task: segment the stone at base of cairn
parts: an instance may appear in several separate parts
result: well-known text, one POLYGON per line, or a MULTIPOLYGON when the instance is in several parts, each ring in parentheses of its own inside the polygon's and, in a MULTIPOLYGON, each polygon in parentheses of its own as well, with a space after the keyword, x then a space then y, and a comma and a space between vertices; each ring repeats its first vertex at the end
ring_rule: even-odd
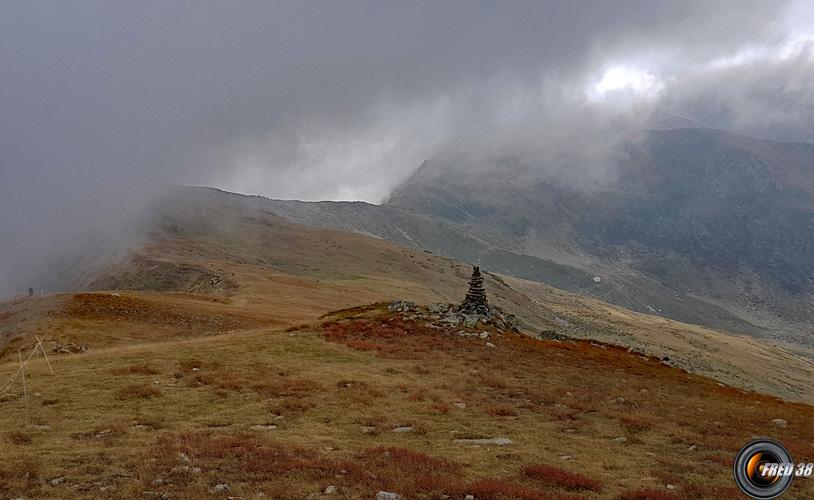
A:
POLYGON ((389 311, 399 313, 407 319, 419 320, 429 320, 434 328, 464 327, 469 328, 476 328, 480 325, 490 325, 501 331, 516 331, 518 320, 515 315, 507 313, 497 306, 486 306, 486 313, 471 311, 467 312, 461 310, 461 306, 444 303, 434 303, 425 308, 417 305, 411 301, 395 300, 388 305, 389 311))

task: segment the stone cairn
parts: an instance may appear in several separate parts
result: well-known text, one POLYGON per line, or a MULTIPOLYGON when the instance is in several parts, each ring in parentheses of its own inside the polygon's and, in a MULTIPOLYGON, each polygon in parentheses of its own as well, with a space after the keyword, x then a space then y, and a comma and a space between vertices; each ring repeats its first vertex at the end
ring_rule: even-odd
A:
POLYGON ((458 305, 438 303, 431 304, 425 308, 417 305, 413 302, 400 300, 392 301, 387 308, 391 311, 399 313, 409 320, 430 320, 427 324, 430 328, 443 330, 448 328, 461 327, 471 329, 458 331, 459 336, 477 336, 481 338, 488 338, 489 334, 485 332, 471 331, 483 325, 491 325, 501 333, 505 331, 517 331, 517 317, 507 313, 497 306, 490 306, 487 301, 483 283, 484 279, 480 272, 479 268, 475 265, 469 284, 468 291, 463 302, 458 305))
POLYGON ((491 311, 487 301, 485 291, 483 287, 483 279, 478 266, 474 266, 472 274, 469 283, 469 288, 464 300, 459 309, 459 311, 465 314, 477 314, 489 317, 491 316, 491 311))

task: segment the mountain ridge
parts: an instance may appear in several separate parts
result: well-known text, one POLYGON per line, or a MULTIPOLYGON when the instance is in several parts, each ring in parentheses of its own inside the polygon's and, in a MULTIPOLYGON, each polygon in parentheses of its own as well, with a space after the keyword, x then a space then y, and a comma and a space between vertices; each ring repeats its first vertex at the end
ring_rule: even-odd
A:
POLYGON ((807 327, 814 318, 814 280, 806 256, 814 254, 814 190, 807 174, 814 162, 814 145, 759 140, 711 129, 693 128, 650 131, 643 145, 630 149, 604 185, 580 189, 539 176, 523 178, 531 166, 507 171, 521 174, 501 177, 503 170, 475 168, 469 173, 465 165, 434 165, 432 160, 424 162, 413 177, 394 190, 388 201, 380 206, 271 201, 272 210, 297 222, 363 233, 490 267, 499 272, 545 282, 560 288, 597 297, 638 311, 656 313, 682 321, 743 332, 789 345, 813 345, 807 327))

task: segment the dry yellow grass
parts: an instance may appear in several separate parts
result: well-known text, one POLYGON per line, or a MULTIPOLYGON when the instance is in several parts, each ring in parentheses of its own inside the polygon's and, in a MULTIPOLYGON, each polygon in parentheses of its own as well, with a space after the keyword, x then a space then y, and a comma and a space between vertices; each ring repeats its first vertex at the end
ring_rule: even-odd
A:
MULTIPOLYGON (((813 457, 812 407, 741 392, 612 347, 539 341, 516 335, 492 336, 493 349, 482 340, 447 335, 374 308, 329 317, 326 323, 284 332, 263 328, 236 333, 102 349, 52 359, 57 376, 51 377, 42 361, 32 362, 27 380, 31 398, 28 412, 19 394, 2 401, 0 494, 7 497, 116 498, 169 494, 176 498, 201 498, 218 484, 229 484, 228 495, 248 497, 261 492, 273 498, 301 498, 336 485, 338 498, 370 498, 380 489, 416 496, 446 494, 458 499, 471 492, 483 498, 579 498, 614 498, 626 491, 649 488, 667 493, 669 483, 675 498, 737 498, 728 464, 739 446, 756 434, 782 440, 797 458, 813 457), (507 437, 514 443, 505 447, 461 445, 455 438, 507 437), (788 420, 786 429, 771 426, 774 417, 788 420), (413 426, 409 432, 392 432, 402 426, 413 426)), ((813 484, 798 480, 787 498, 810 498, 813 484)), ((15 368, 8 363, 0 366, 3 377, 15 368)))
MULTIPOLYGON (((97 282, 147 290, 74 294, 14 301, 0 305, 0 362, 15 358, 17 350, 38 334, 50 344, 72 342, 95 349, 121 344, 147 343, 182 337, 211 335, 260 327, 277 329, 314 320, 328 311, 384 300, 405 299, 421 303, 461 301, 471 269, 465 264, 425 252, 412 251, 387 242, 358 235, 292 224, 264 210, 251 211, 208 199, 193 212, 172 215, 178 233, 161 233, 143 245, 132 259, 108 270, 97 282), (190 268, 230 284, 228 288, 208 290, 195 286, 196 293, 148 291, 174 283, 183 291, 190 268)), ((486 286, 490 301, 521 317, 521 330, 534 334, 545 328, 628 347, 659 357, 669 357, 672 364, 738 387, 777 395, 790 400, 814 403, 814 365, 806 359, 756 340, 634 312, 533 282, 486 273, 486 286)))
MULTIPOLYGON (((380 489, 416 496, 464 498, 613 498, 638 489, 677 498, 737 497, 729 468, 736 449, 754 435, 768 435, 784 442, 798 459, 812 460, 812 407, 741 391, 614 347, 546 342, 519 335, 483 340, 446 336, 420 323, 405 323, 374 306, 319 319, 327 311, 388 299, 458 302, 471 268, 448 259, 360 236, 293 225, 267 213, 233 214, 214 226, 185 221, 183 234, 158 238, 139 250, 141 257, 112 270, 107 282, 147 289, 38 297, 0 304, 0 382, 14 372, 18 349, 30 349, 37 335, 49 346, 75 344, 89 347, 86 353, 52 355, 55 377, 48 376, 43 360, 32 361, 26 374, 30 399, 27 407, 18 386, 0 399, 0 496, 57 498, 202 497, 218 484, 230 484, 219 496, 301 498, 336 485, 338 498, 369 498, 380 489), (224 280, 230 287, 212 290, 148 291, 152 285, 172 283, 174 268, 224 280), (506 436, 514 442, 510 446, 468 445, 454 439, 506 436), (788 427, 773 427, 774 418, 786 419, 788 427)), ((490 301, 521 317, 521 329, 532 334, 543 328, 633 347, 731 385, 807 402, 814 401, 812 364, 749 339, 635 313, 522 280, 486 274, 490 301)), ((811 498, 811 482, 798 481, 788 498, 811 498)), ((210 215, 228 212, 229 207, 213 207, 210 215)))

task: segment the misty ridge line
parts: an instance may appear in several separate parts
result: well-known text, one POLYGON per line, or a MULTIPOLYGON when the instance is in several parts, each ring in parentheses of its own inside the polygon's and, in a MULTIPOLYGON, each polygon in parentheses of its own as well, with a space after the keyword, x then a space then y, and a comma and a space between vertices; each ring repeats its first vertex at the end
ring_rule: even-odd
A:
MULTIPOLYGON (((518 185, 544 184, 558 186, 567 191, 575 190, 590 196, 592 192, 610 188, 619 181, 617 168, 635 151, 643 147, 644 138, 649 131, 671 129, 663 122, 688 125, 687 120, 660 116, 657 123, 651 116, 636 129, 627 122, 613 134, 596 134, 600 139, 576 151, 576 144, 560 140, 555 146, 540 142, 533 150, 496 148, 444 149, 434 158, 422 162, 411 173, 411 180, 432 184, 444 176, 448 183, 451 177, 464 192, 492 189, 499 193, 503 184, 518 185), (517 151, 516 155, 508 156, 507 151, 517 151)), ((233 192, 212 186, 175 183, 162 185, 153 183, 151 193, 121 194, 118 209, 88 219, 67 224, 60 232, 46 233, 38 246, 28 247, 23 258, 6 271, 2 293, 7 296, 21 294, 29 286, 44 292, 68 291, 79 284, 87 284, 102 270, 123 260, 148 242, 172 206, 175 194, 185 189, 215 189, 229 195, 233 192)), ((375 206, 389 203, 393 195, 398 193, 400 186, 394 186, 375 206)), ((292 201, 361 201, 357 200, 328 200, 293 198, 292 201)), ((278 199, 250 193, 238 193, 261 199, 278 199)), ((700 124, 688 123, 694 128, 702 128, 700 124)), ((558 138, 565 137, 561 130, 558 138)))
POLYGON ((470 3, 392 5, 373 9, 363 1, 322 5, 299 2, 245 5, 235 9, 210 3, 191 10, 179 4, 118 6, 89 0, 71 9, 38 7, 27 2, 7 3, 0 19, 0 64, 7 69, 1 94, 0 231, 0 293, 16 290, 27 280, 19 274, 41 270, 45 261, 87 246, 123 248, 141 223, 132 218, 167 184, 204 185, 273 198, 384 201, 427 158, 470 172, 496 168, 506 176, 529 175, 586 189, 598 188, 613 180, 627 144, 638 144, 653 116, 776 140, 811 142, 814 108, 811 22, 814 16, 806 2, 750 2, 735 10, 728 1, 642 3, 622 7, 599 1, 578 6, 554 2, 517 2, 507 11, 496 4, 470 3))

